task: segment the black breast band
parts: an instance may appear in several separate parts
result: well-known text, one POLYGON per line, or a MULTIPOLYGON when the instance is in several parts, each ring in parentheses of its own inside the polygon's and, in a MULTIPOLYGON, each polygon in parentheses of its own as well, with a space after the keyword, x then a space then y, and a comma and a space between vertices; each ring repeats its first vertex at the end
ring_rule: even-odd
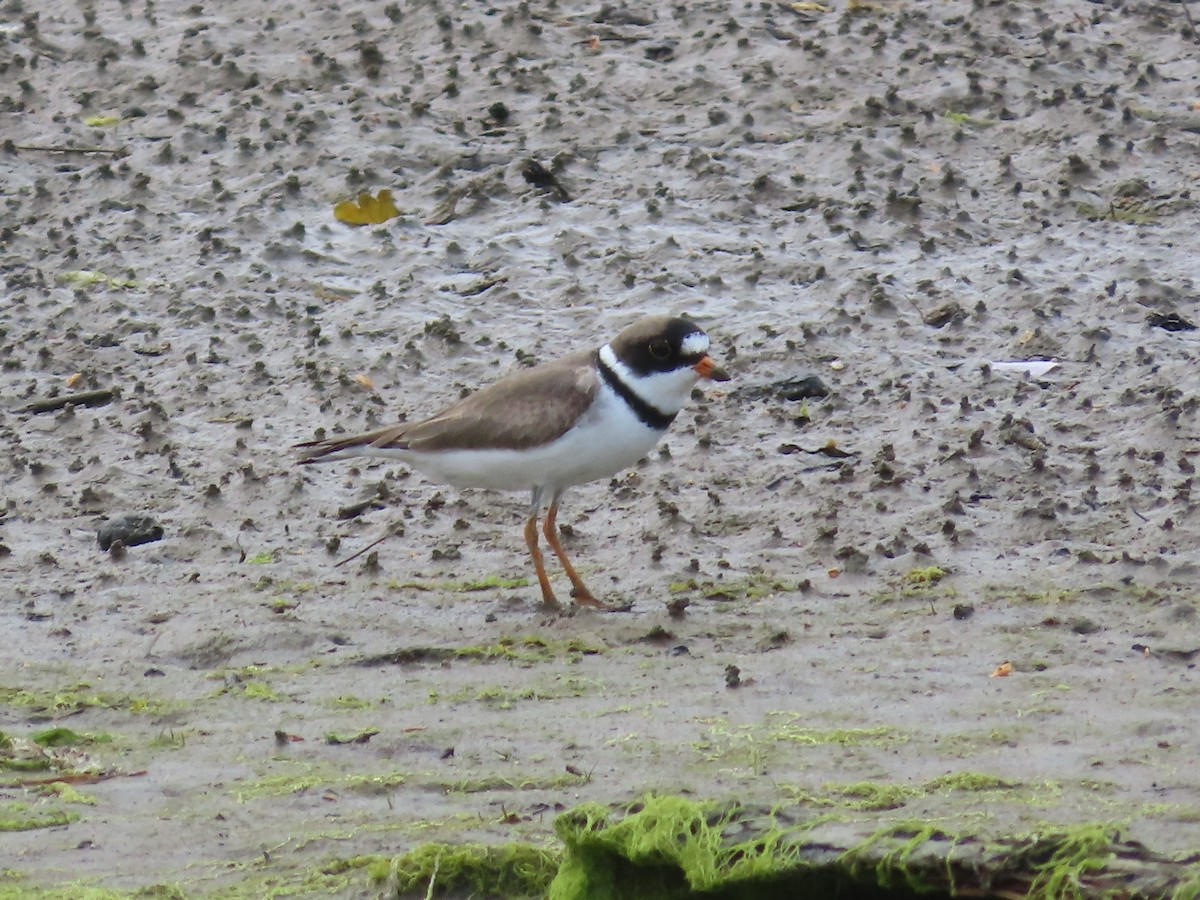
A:
POLYGON ((597 360, 600 373, 605 382, 622 398, 643 424, 654 430, 665 431, 676 417, 675 413, 667 414, 658 409, 634 392, 632 388, 628 385, 601 358, 597 360))

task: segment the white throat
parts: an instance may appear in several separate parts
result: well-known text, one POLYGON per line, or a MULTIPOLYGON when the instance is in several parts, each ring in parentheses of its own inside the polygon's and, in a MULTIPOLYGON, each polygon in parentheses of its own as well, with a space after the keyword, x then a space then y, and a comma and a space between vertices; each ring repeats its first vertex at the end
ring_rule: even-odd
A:
POLYGON ((668 415, 676 414, 682 409, 699 378, 698 374, 690 365, 668 372, 660 372, 641 375, 635 373, 619 359, 609 344, 605 344, 599 351, 600 359, 629 390, 656 410, 668 415))

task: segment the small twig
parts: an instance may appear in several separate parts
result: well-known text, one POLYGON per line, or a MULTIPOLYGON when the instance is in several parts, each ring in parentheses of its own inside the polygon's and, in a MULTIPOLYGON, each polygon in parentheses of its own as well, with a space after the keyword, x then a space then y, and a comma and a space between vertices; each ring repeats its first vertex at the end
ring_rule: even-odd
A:
POLYGON ((114 387, 90 391, 63 395, 33 402, 22 408, 18 411, 29 413, 40 413, 56 411, 70 405, 92 407, 106 404, 114 399, 117 395, 117 391, 114 387))
POLYGON ((118 771, 97 773, 59 773, 51 776, 0 783, 0 787, 11 788, 20 788, 58 783, 85 785, 97 784, 103 781, 115 778, 128 778, 141 777, 147 775, 148 769, 130 772, 122 772, 118 771))
POLYGON ((106 155, 125 153, 125 148, 107 148, 91 147, 83 148, 49 145, 13 145, 16 150, 55 153, 99 154, 106 155))
POLYGON ((339 567, 348 563, 361 556, 391 537, 403 531, 403 523, 401 522, 393 525, 380 537, 350 556, 343 559, 334 564, 334 568, 339 567))
POLYGON ((508 279, 506 276, 485 277, 474 284, 458 290, 459 295, 465 297, 474 296, 482 293, 497 285, 506 283, 508 279))
POLYGON ((447 224, 455 218, 457 205, 460 199, 469 192, 469 187, 459 187, 452 189, 446 196, 434 209, 423 224, 430 225, 442 225, 447 224))
POLYGON ((362 501, 357 502, 341 508, 337 511, 337 517, 342 520, 346 520, 356 518, 369 510, 383 508, 384 504, 378 498, 373 496, 362 501))

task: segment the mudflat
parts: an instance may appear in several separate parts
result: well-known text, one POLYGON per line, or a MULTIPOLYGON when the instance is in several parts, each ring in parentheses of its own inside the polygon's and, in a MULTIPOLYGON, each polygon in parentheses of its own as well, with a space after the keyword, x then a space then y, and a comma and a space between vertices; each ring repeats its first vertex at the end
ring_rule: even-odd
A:
POLYGON ((375 892, 357 859, 396 857, 426 841, 555 847, 554 818, 586 801, 616 806, 653 794, 819 815, 849 843, 903 821, 992 838, 1101 824, 1165 857, 1186 860, 1200 848, 1197 688, 1197 309, 1198 41, 1187 3, 485 3, 157 2, 53 6, 0 0, 0 635, 0 892, 171 889, 186 896, 375 892), (292 443, 428 415, 515 367, 597 345, 647 313, 687 314, 706 327, 733 381, 702 389, 657 451, 626 473, 569 492, 560 515, 566 546, 595 592, 625 612, 544 612, 520 534, 527 497, 444 488, 383 460, 296 468, 292 443), (391 190, 397 216, 360 227, 337 220, 335 203, 391 190), (372 553, 334 565, 385 534, 372 553))

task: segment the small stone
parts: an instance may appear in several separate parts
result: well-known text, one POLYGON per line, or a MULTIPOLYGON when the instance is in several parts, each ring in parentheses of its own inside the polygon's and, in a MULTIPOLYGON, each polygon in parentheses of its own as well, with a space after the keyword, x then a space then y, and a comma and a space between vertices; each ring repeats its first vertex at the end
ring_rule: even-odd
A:
POLYGON ((101 551, 109 551, 113 544, 119 540, 126 548, 160 540, 164 537, 164 528, 149 516, 129 515, 106 523, 98 530, 98 544, 101 551))
POLYGON ((1101 626, 1090 619, 1085 617, 1077 617, 1070 620, 1070 628, 1072 632, 1082 635, 1092 634, 1100 630, 1101 626))

